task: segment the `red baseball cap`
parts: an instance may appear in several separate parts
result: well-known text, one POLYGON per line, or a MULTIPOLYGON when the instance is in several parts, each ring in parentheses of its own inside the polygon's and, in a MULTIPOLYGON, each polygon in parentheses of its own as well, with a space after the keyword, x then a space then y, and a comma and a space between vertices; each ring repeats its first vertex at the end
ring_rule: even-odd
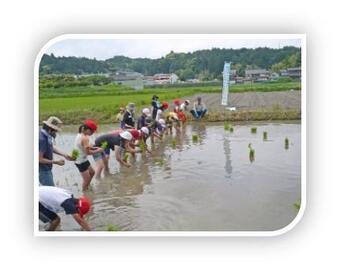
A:
POLYGON ((80 197, 78 200, 77 208, 78 206, 80 216, 82 217, 89 211, 91 207, 91 203, 89 199, 86 197, 80 197))
POLYGON ((180 100, 178 99, 176 99, 172 102, 176 105, 179 106, 180 104, 180 100))
POLYGON ((131 134, 134 140, 135 138, 135 140, 139 139, 141 134, 140 133, 137 129, 132 129, 128 131, 131 133, 131 134))
POLYGON ((162 102, 162 105, 164 109, 167 109, 169 106, 168 102, 162 102))
POLYGON ((84 121, 84 124, 94 132, 97 130, 97 125, 93 120, 89 119, 88 119, 84 121))

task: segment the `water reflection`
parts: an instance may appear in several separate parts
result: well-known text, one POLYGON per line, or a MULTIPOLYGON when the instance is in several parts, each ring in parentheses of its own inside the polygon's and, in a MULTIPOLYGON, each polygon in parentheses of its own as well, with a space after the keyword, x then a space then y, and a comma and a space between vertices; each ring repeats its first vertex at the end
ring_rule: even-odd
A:
POLYGON ((225 158, 225 168, 227 175, 226 173, 227 178, 230 178, 232 174, 232 164, 231 153, 231 149, 229 135, 224 135, 223 137, 224 143, 223 143, 225 158))
POLYGON ((205 140, 207 136, 206 123, 198 121, 197 121, 192 124, 192 134, 197 134, 198 136, 198 141, 193 143, 198 143, 199 145, 203 145, 205 140))
MULTIPOLYGON (((289 223, 297 214, 292 204, 300 198, 300 175, 301 171, 300 158, 300 124, 266 125, 265 129, 270 133, 271 142, 263 142, 261 132, 256 136, 249 134, 249 126, 237 126, 233 134, 224 131, 222 125, 197 122, 182 129, 181 133, 165 136, 163 141, 156 140, 152 154, 136 155, 136 160, 131 160, 132 168, 121 168, 112 154, 110 161, 111 175, 101 179, 93 180, 92 189, 85 194, 93 201, 93 209, 87 218, 94 230, 105 230, 109 224, 119 225, 120 230, 272 230, 281 228, 289 223), (253 143, 256 153, 256 160, 250 167, 248 143, 253 143), (290 147, 288 151, 282 146, 286 135, 289 139, 290 147), (200 137, 197 143, 192 142, 193 132, 200 137), (232 182, 224 180, 233 178, 232 182), (173 148, 173 139, 176 144, 173 148)), ((54 167, 54 174, 59 186, 72 190, 77 196, 82 194, 78 187, 81 182, 80 176, 73 163, 68 162, 62 167, 54 167)), ((74 130, 68 132, 62 132, 57 143, 64 151, 71 151, 74 140, 74 130)), ((78 230, 79 226, 71 219, 69 223, 63 216, 62 230, 78 230)))

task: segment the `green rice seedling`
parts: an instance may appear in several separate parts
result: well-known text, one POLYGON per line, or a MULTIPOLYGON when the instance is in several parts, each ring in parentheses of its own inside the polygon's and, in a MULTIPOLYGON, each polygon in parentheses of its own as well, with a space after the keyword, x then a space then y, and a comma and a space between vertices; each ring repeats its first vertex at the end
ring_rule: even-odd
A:
POLYGON ((120 229, 118 225, 113 224, 109 224, 107 227, 107 231, 120 231, 120 229))
POLYGON ((193 142, 197 142, 198 140, 198 135, 197 134, 193 134, 192 136, 192 140, 193 142))
POLYGON ((298 202, 294 203, 294 205, 295 209, 299 211, 300 210, 301 204, 300 202, 298 202))
POLYGON ((267 139, 267 132, 265 130, 263 133, 263 140, 266 141, 267 139))
POLYGON ((229 122, 225 122, 224 125, 224 130, 228 131, 229 129, 230 131, 231 126, 229 122))
POLYGON ((139 147, 143 153, 144 151, 145 153, 146 147, 144 140, 141 140, 139 146, 139 147))
POLYGON ((287 150, 289 147, 289 140, 286 136, 285 141, 285 149, 287 150))
POLYGON ((72 159, 76 160, 79 156, 79 150, 75 149, 73 149, 71 153, 71 155, 72 159))
POLYGON ((108 147, 108 143, 109 142, 106 141, 102 142, 100 147, 104 149, 104 150, 108 147))
POLYGON ((248 146, 249 150, 249 158, 250 162, 253 162, 255 159, 255 151, 252 147, 250 143, 249 144, 248 146))
POLYGON ((162 158, 161 158, 157 160, 156 163, 161 166, 163 166, 165 162, 166 161, 162 158))
POLYGON ((128 162, 129 156, 130 156, 129 153, 125 153, 123 159, 124 162, 128 162))
POLYGON ((257 132, 257 128, 256 127, 252 127, 251 129, 251 133, 254 134, 258 133, 257 132))
POLYGON ((171 142, 172 143, 172 147, 175 148, 176 148, 176 143, 177 145, 176 139, 173 138, 171 142))
POLYGON ((232 126, 229 128, 229 132, 232 133, 234 132, 234 128, 232 126))

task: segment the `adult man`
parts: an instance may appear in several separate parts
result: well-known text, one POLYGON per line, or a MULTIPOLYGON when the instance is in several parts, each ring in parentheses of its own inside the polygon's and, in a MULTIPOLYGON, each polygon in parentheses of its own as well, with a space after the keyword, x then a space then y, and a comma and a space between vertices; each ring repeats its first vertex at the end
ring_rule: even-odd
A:
POLYGON ((135 104, 133 103, 129 103, 126 108, 126 111, 123 118, 124 126, 125 129, 130 129, 135 128, 135 117, 134 113, 135 109, 135 104))
POLYGON ((202 101, 201 97, 198 97, 196 102, 194 102, 193 109, 189 112, 191 112, 195 119, 199 119, 203 118, 205 114, 207 111, 207 109, 205 105, 202 101))
POLYGON ((86 197, 74 198, 72 194, 66 190, 61 188, 48 186, 39 186, 39 219, 45 223, 49 222, 50 224, 48 231, 53 231, 57 228, 60 223, 60 217, 56 214, 63 211, 67 214, 71 214, 77 223, 85 230, 89 231, 91 230, 88 224, 82 217, 89 211, 91 206, 90 201, 86 197))
POLYGON ((162 106, 161 105, 158 99, 159 99, 159 97, 155 95, 153 95, 151 104, 152 106, 152 117, 155 121, 158 109, 162 106))
POLYGON ((63 166, 65 162, 63 159, 55 160, 53 158, 53 153, 54 153, 63 157, 66 159, 71 161, 72 159, 68 154, 64 153, 58 149, 53 145, 53 139, 55 138, 58 131, 61 131, 60 126, 62 123, 60 119, 54 116, 50 116, 47 121, 43 121, 43 125, 40 131, 39 136, 39 181, 41 185, 51 186, 55 185, 53 180, 52 169, 53 163, 58 165, 63 166))

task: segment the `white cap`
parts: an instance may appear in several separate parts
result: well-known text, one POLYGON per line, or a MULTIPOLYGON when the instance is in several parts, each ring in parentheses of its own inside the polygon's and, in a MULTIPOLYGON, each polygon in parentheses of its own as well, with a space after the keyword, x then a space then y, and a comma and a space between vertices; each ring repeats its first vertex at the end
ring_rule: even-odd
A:
POLYGON ((121 137, 126 140, 131 141, 133 137, 131 133, 127 131, 123 131, 125 132, 120 133, 120 137, 121 137))
POLYGON ((148 116, 150 116, 151 115, 150 110, 151 109, 145 108, 142 110, 142 113, 148 116))
POLYGON ((142 127, 141 130, 144 134, 149 135, 149 129, 146 127, 142 127))
POLYGON ((166 124, 164 119, 159 119, 159 121, 158 122, 163 126, 161 127, 166 127, 166 124))

